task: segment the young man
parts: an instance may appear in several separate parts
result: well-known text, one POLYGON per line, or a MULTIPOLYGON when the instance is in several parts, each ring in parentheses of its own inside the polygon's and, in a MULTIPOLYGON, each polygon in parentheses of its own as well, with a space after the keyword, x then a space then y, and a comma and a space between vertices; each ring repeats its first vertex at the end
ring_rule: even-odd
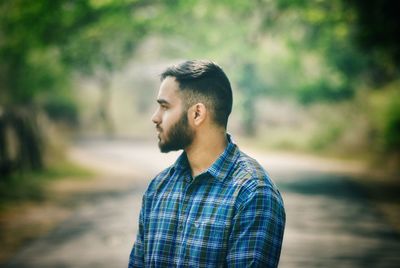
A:
POLYGON ((165 153, 170 151, 183 149, 184 151, 174 164, 163 171, 153 179, 144 196, 140 214, 138 235, 130 256, 129 267, 277 267, 280 255, 285 223, 285 213, 281 195, 262 167, 253 159, 241 152, 226 132, 227 123, 232 107, 232 93, 229 80, 221 68, 211 61, 187 61, 166 69, 161 76, 162 81, 157 100, 159 106, 152 118, 157 130, 160 150, 165 153))

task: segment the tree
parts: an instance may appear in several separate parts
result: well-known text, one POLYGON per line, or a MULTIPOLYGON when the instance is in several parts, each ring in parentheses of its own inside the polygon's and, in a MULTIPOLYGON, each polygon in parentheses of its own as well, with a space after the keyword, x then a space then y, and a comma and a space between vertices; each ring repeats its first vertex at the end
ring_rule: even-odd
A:
MULTIPOLYGON (((106 76, 115 69, 120 67, 134 48, 134 44, 144 36, 147 16, 135 16, 150 5, 155 5, 158 1, 120 1, 116 0, 104 1, 74 0, 70 1, 60 0, 42 0, 36 1, 17 0, 13 1, 1 1, 0 6, 0 35, 3 39, 0 43, 0 107, 2 111, 0 118, 0 175, 19 169, 39 169, 43 167, 43 144, 38 124, 39 98, 48 95, 55 95, 64 96, 59 92, 68 90, 74 73, 78 72, 87 75, 99 75, 99 80, 102 81, 104 94, 108 94, 106 76), (10 142, 9 133, 13 133, 13 142, 10 142), (9 151, 18 151, 14 156, 9 151)), ((103 117, 107 118, 107 107, 103 108, 103 117)), ((107 102, 103 102, 103 106, 107 106, 107 102)))
POLYGON ((357 27, 354 38, 356 41, 358 46, 370 53, 374 59, 373 63, 382 69, 383 68, 387 74, 386 77, 393 78, 399 74, 400 66, 400 45, 397 38, 400 36, 400 18, 398 15, 398 11, 400 7, 399 3, 395 1, 385 0, 367 0, 363 1, 359 0, 353 0, 351 1, 345 1, 347 5, 353 8, 357 14, 357 27))

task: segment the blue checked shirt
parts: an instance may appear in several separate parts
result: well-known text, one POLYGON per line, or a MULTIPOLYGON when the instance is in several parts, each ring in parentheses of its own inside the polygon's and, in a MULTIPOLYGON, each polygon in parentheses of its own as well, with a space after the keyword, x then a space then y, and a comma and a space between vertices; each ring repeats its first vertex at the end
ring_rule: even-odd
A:
POLYGON ((180 156, 173 166, 166 169, 153 179, 143 198, 139 221, 139 227, 136 241, 130 254, 129 267, 277 267, 280 255, 285 223, 285 213, 282 199, 278 190, 265 171, 258 162, 241 152, 228 136, 229 142, 225 150, 215 162, 204 173, 192 178, 189 164, 185 152, 180 156))

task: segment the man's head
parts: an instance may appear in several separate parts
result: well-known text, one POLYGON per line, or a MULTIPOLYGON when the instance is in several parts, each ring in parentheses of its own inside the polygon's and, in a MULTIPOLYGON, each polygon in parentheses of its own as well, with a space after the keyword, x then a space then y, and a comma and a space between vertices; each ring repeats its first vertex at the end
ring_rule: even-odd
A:
POLYGON ((178 82, 181 95, 186 109, 199 102, 203 103, 213 116, 214 122, 218 125, 226 128, 229 116, 232 109, 232 92, 229 80, 221 67, 211 61, 197 60, 193 60, 189 61, 186 61, 180 64, 169 67, 161 74, 161 78, 162 82, 166 77, 174 77, 177 82, 178 82))
POLYGON ((210 116, 211 123, 220 128, 226 129, 228 118, 232 109, 232 92, 229 80, 221 68, 211 61, 198 61, 186 61, 180 64, 169 67, 161 74, 161 84, 158 98, 159 108, 153 116, 152 121, 156 124, 159 135, 159 146, 162 152, 167 152, 173 150, 184 149, 192 143, 194 135, 194 131, 189 124, 188 115, 189 109, 198 109, 200 118, 202 109, 207 111, 210 116))

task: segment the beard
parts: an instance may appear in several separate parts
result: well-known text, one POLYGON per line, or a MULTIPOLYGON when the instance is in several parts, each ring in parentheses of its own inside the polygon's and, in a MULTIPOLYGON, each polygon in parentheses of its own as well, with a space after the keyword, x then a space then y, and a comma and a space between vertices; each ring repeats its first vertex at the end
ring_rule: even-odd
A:
MULTIPOLYGON (((168 132, 166 133, 165 140, 160 139, 158 143, 159 148, 162 153, 167 153, 171 151, 176 151, 181 149, 185 149, 187 147, 192 143, 194 136, 194 131, 190 128, 187 117, 187 113, 183 113, 179 119, 175 124, 171 126, 168 132)), ((157 127, 162 131, 164 130, 157 127)))

